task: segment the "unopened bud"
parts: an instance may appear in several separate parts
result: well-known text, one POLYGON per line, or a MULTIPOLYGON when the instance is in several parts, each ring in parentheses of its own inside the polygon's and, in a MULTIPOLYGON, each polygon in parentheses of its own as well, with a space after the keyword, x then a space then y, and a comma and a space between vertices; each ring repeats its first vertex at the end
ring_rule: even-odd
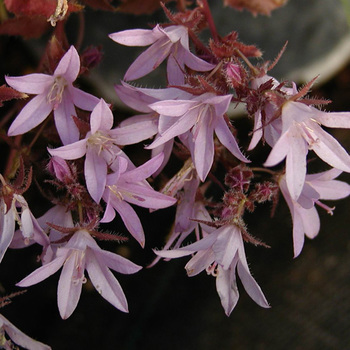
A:
POLYGON ((69 166, 65 160, 57 156, 53 156, 49 161, 48 165, 47 167, 49 172, 53 175, 60 181, 64 183, 71 183, 73 180, 73 176, 71 170, 69 166))

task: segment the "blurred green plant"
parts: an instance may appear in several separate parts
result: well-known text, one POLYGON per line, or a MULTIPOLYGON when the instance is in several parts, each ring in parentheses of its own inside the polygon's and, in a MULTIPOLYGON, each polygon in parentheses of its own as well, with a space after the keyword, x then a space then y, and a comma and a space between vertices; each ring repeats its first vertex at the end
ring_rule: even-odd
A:
POLYGON ((347 19, 347 20, 350 27, 350 0, 341 0, 342 3, 344 8, 347 19))

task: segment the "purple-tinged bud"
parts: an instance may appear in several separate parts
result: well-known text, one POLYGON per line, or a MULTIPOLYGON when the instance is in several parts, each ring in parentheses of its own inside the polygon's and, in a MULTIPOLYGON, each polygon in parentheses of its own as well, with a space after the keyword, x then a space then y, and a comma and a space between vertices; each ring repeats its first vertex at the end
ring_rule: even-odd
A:
POLYGON ((226 65, 226 74, 228 78, 234 87, 235 86, 242 83, 242 70, 240 65, 233 62, 231 62, 226 65))
POLYGON ((256 183, 255 188, 251 193, 249 197, 252 201, 255 201, 259 203, 263 203, 263 202, 272 200, 277 194, 278 192, 278 188, 277 184, 267 181, 266 181, 262 183, 256 183))
POLYGON ((72 182, 73 180, 73 175, 69 166, 65 160, 57 156, 52 156, 50 159, 47 167, 48 171, 60 181, 67 184, 72 182))
POLYGON ((229 170, 225 177, 225 184, 231 188, 232 189, 234 189, 243 193, 247 191, 249 187, 251 178, 253 177, 253 173, 248 167, 239 165, 229 170))

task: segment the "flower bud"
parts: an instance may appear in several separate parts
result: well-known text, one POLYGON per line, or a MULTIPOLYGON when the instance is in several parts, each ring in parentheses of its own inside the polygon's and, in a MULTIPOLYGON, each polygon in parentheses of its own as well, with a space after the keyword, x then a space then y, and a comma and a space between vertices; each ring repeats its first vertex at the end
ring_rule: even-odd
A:
POLYGON ((49 172, 53 175, 60 181, 64 183, 71 183, 73 180, 73 175, 69 166, 65 160, 57 156, 52 156, 49 161, 47 168, 49 172))

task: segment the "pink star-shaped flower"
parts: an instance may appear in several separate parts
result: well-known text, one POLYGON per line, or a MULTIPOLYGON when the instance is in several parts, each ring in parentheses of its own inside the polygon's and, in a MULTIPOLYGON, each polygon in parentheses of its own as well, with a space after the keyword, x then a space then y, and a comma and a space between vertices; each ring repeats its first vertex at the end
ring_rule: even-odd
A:
MULTIPOLYGON (((114 132, 118 137, 118 141, 120 145, 134 144, 147 139, 155 135, 159 138, 158 130, 159 114, 149 107, 150 104, 163 100, 173 99, 186 99, 191 97, 192 95, 178 88, 152 89, 135 87, 124 82, 120 82, 123 84, 115 87, 118 96, 125 104, 139 112, 147 113, 148 114, 136 115, 123 121, 114 132)), ((169 160, 173 146, 173 139, 172 139, 151 150, 152 152, 152 157, 163 152, 164 156, 163 162, 153 176, 157 176, 169 160)))
POLYGON ((109 35, 110 38, 120 44, 130 46, 145 46, 152 45, 148 49, 139 56, 128 69, 124 77, 125 80, 134 80, 143 77, 155 69, 168 57, 167 70, 168 80, 169 84, 176 85, 182 85, 184 82, 184 77, 185 65, 196 71, 209 71, 216 66, 199 58, 190 52, 189 47, 188 30, 185 26, 177 25, 163 28, 158 25, 151 30, 143 29, 137 29, 127 30, 115 33, 109 35))
POLYGON ((51 261, 40 267, 18 283, 17 286, 26 287, 39 283, 56 272, 63 266, 58 285, 58 306, 60 314, 63 319, 67 319, 74 311, 78 303, 82 288, 82 284, 86 282, 84 274, 85 269, 88 271, 89 277, 92 283, 101 296, 121 311, 128 312, 127 300, 119 283, 112 273, 109 268, 124 274, 131 274, 135 273, 141 269, 141 267, 118 255, 101 249, 90 235, 88 231, 81 229, 75 233, 66 245, 57 249, 55 258, 51 261))
POLYGON ((204 181, 209 172, 214 160, 214 131, 219 140, 235 157, 244 162, 250 162, 242 153, 224 118, 226 112, 231 101, 232 95, 218 96, 211 93, 206 93, 187 100, 167 100, 154 103, 148 106, 160 114, 159 121, 159 137, 150 145, 145 148, 152 149, 161 145, 177 136, 182 136, 181 140, 185 142, 189 148, 191 153, 192 159, 200 179, 204 181))
POLYGON ((62 58, 56 68, 53 75, 49 75, 40 73, 36 73, 18 77, 5 77, 7 84, 17 90, 24 93, 37 95, 30 101, 24 107, 11 125, 8 131, 8 136, 13 136, 26 133, 38 125, 46 119, 53 110, 56 129, 64 145, 77 141, 79 138, 79 131, 71 116, 76 116, 75 106, 84 110, 91 111, 98 102, 98 99, 92 95, 74 87, 72 83, 77 79, 80 69, 80 61, 79 56, 75 48, 72 45, 62 58))
POLYGON ((289 192, 286 181, 286 175, 280 176, 279 183, 281 191, 287 203, 291 213, 293 221, 293 235, 294 257, 298 256, 303 248, 305 235, 311 239, 318 235, 320 228, 320 219, 314 204, 316 204, 325 209, 331 215, 334 208, 330 208, 321 202, 320 199, 329 200, 336 200, 350 196, 350 184, 340 181, 334 179, 341 174, 341 170, 336 169, 332 169, 327 171, 315 174, 306 175, 305 181, 300 195, 297 201, 294 200, 289 192))
POLYGON ((105 212, 101 222, 109 222, 113 220, 115 216, 115 210, 119 213, 126 227, 132 235, 143 247, 145 243, 145 237, 141 223, 136 213, 129 203, 137 205, 145 208, 156 209, 165 208, 172 205, 177 201, 174 198, 167 196, 156 191, 147 183, 146 179, 152 175, 156 171, 163 161, 163 155, 159 154, 139 167, 131 170, 126 169, 128 165, 126 159, 122 157, 118 157, 116 161, 117 164, 115 173, 107 175, 107 182, 105 190, 103 194, 103 199, 107 204, 105 212))
POLYGON ((8 208, 3 198, 0 198, 0 262, 1 262, 9 246, 12 248, 21 248, 32 244, 36 242, 46 248, 49 244, 49 240, 30 210, 27 202, 22 195, 17 194, 13 194, 13 196, 10 207, 8 208), (15 236, 15 231, 16 221, 20 228, 15 236))
POLYGON ((203 238, 196 242, 178 249, 155 251, 156 255, 166 258, 175 258, 195 254, 186 265, 185 268, 189 276, 195 276, 204 270, 216 277, 216 287, 223 307, 228 317, 238 302, 239 295, 236 278, 236 269, 239 276, 246 291, 253 300, 259 305, 266 308, 270 307, 261 289, 251 274, 248 265, 246 258, 241 231, 236 225, 226 224, 218 229, 214 230, 203 238))
POLYGON ((335 112, 331 113, 323 112, 311 106, 306 105, 300 102, 289 101, 285 103, 282 109, 282 132, 280 137, 273 147, 264 165, 270 167, 277 164, 286 158, 286 181, 289 192, 293 199, 297 200, 304 186, 306 171, 306 158, 309 150, 313 150, 321 159, 333 167, 346 172, 350 172, 350 156, 337 140, 325 131, 320 125, 331 127, 350 128, 350 112, 335 112))
POLYGON ((106 185, 107 174, 108 166, 111 166, 117 156, 123 153, 117 145, 118 141, 116 137, 111 129, 113 125, 113 115, 109 107, 102 98, 92 111, 90 119, 90 124, 91 130, 87 133, 85 138, 70 144, 54 149, 48 149, 50 154, 68 160, 78 159, 86 155, 84 166, 84 172, 87 188, 92 198, 99 203, 106 185))

